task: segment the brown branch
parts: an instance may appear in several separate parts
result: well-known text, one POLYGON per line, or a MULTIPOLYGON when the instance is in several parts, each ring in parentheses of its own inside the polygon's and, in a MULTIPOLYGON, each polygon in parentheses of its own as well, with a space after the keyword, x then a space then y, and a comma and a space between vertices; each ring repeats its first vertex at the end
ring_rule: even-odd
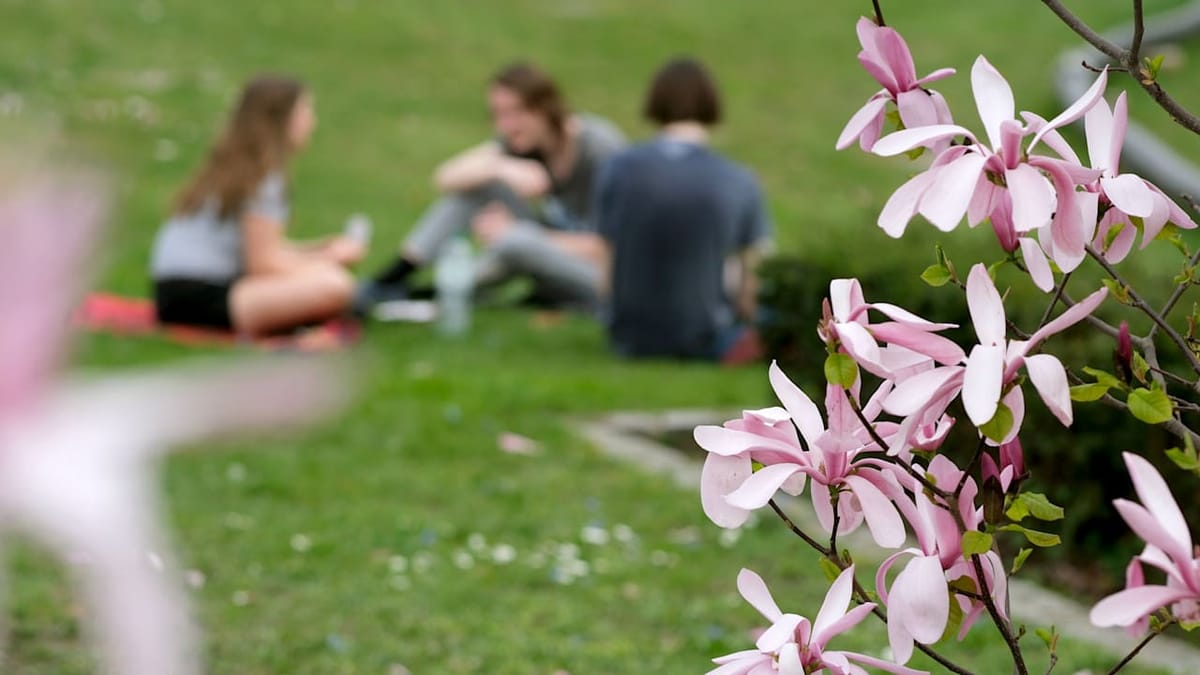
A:
POLYGON ((1113 60, 1120 66, 1129 71, 1139 85, 1176 122, 1193 133, 1200 134, 1200 118, 1188 111, 1164 90, 1138 60, 1138 55, 1102 37, 1057 0, 1042 0, 1043 4, 1048 8, 1070 29, 1099 51, 1113 60))
POLYGON ((886 26, 886 23, 883 16, 879 0, 872 0, 875 16, 875 21, 877 25, 881 27, 886 26))
POLYGON ((832 560, 836 563, 839 562, 834 554, 832 556, 830 551, 798 527, 777 504, 773 498, 767 503, 777 515, 791 530, 791 531, 824 556, 832 560))
POLYGON ((1165 631, 1165 629, 1174 623, 1173 619, 1148 633, 1124 658, 1111 669, 1107 671, 1107 675, 1113 675, 1122 669, 1132 661, 1150 641, 1165 631))
MULTIPOLYGON (((1161 315, 1166 318, 1183 295, 1194 283, 1190 281, 1186 281, 1177 285, 1177 286, 1160 311, 1161 315)), ((1189 258, 1188 265, 1193 267, 1200 263, 1200 248, 1189 258)), ((1193 205, 1195 209, 1195 202, 1191 198, 1184 195, 1193 205)))
POLYGON ((1028 670, 1017 637, 1013 634, 1010 622, 1001 614, 995 603, 987 583, 980 554, 972 554, 970 558, 976 573, 980 588, 980 594, 989 614, 1005 642, 1013 659, 1015 672, 1019 675, 1028 675, 1028 670))
POLYGON ((1142 0, 1133 0, 1133 34, 1128 57, 1129 60, 1135 62, 1139 60, 1141 47, 1144 34, 1144 21, 1143 4, 1142 0))
POLYGON ((1116 269, 1100 254, 1089 244, 1085 248, 1089 256, 1099 264, 1112 279, 1120 284, 1125 288, 1134 307, 1138 309, 1152 320, 1155 325, 1146 337, 1151 340, 1156 327, 1162 330, 1178 348, 1186 359, 1194 372, 1200 375, 1200 361, 1180 334, 1171 326, 1127 283, 1116 269))

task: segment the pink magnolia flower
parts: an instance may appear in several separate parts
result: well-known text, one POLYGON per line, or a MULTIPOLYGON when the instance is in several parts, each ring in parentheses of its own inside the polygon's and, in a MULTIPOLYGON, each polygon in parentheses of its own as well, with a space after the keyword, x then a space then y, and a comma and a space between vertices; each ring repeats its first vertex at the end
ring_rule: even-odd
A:
POLYGON ((738 588, 743 598, 773 624, 757 640, 756 649, 738 652, 713 659, 718 666, 707 675, 765 675, 769 673, 780 673, 786 675, 805 675, 826 672, 837 675, 867 675, 861 664, 888 672, 914 675, 924 673, 856 652, 828 650, 827 645, 833 637, 852 628, 862 621, 875 607, 874 603, 865 603, 850 609, 853 587, 854 566, 850 566, 840 574, 831 586, 814 623, 802 616, 782 612, 759 575, 748 569, 741 570, 738 577, 738 588))
POLYGON ((79 381, 58 381, 56 374, 65 344, 70 307, 101 210, 93 188, 46 179, 19 186, 0 197, 0 311, 6 318, 0 325, 0 522, 24 528, 69 561, 91 610, 87 613, 108 671, 136 675, 200 673, 191 622, 173 577, 170 556, 159 524, 150 476, 151 465, 166 446, 249 427, 269 429, 325 411, 341 396, 329 364, 314 362, 241 363, 214 369, 159 372, 79 381))
POLYGON ((872 146, 872 153, 888 157, 942 140, 963 136, 970 144, 949 147, 935 158, 930 168, 906 182, 889 198, 877 222, 890 236, 900 237, 912 217, 919 213, 940 230, 952 231, 965 216, 972 227, 991 215, 1003 203, 1011 213, 1011 225, 1016 235, 1036 230, 1050 256, 1063 270, 1073 270, 1084 257, 1084 245, 1090 238, 1095 219, 1087 220, 1088 198, 1076 196, 1075 185, 1094 181, 1100 173, 1066 159, 1030 154, 1042 140, 1056 152, 1067 147, 1055 130, 1082 117, 1100 98, 1107 81, 1106 72, 1073 104, 1049 122, 1031 113, 1023 113, 1024 125, 1014 119, 1015 111, 1012 90, 1001 74, 981 55, 972 67, 972 85, 978 110, 988 138, 985 144, 964 126, 937 124, 898 131, 881 139, 872 146))
POLYGON ((952 341, 937 334, 938 331, 957 327, 956 324, 934 323, 890 303, 866 303, 860 283, 856 279, 836 279, 831 282, 829 295, 833 319, 825 325, 825 330, 836 336, 842 347, 862 368, 884 379, 897 381, 912 373, 931 368, 935 362, 947 365, 961 362, 965 355, 960 347, 952 341), (882 314, 889 320, 881 322, 872 322, 869 317, 870 309, 882 314), (881 349, 880 342, 887 344, 881 349))
POLYGON ((1161 608, 1170 607, 1173 615, 1183 622, 1200 622, 1200 553, 1194 548, 1188 525, 1165 481, 1155 468, 1142 457, 1126 452, 1123 456, 1141 504, 1122 499, 1115 500, 1114 505, 1131 529, 1147 543, 1144 551, 1134 559, 1128 572, 1126 589, 1104 598, 1091 610, 1090 621, 1097 626, 1131 626, 1145 631, 1148 616, 1161 608), (1139 563, 1145 563, 1166 573, 1166 585, 1145 585, 1139 563))
POLYGON ((1008 406, 1014 417, 1013 427, 1001 442, 1012 441, 1020 427, 1024 409, 1023 395, 1019 387, 1009 387, 1022 365, 1043 401, 1063 425, 1070 425, 1073 416, 1066 373, 1060 361, 1052 355, 1030 353, 1047 338, 1075 324, 1096 309, 1106 296, 1107 289, 1103 288, 1091 294, 1037 331, 1026 341, 1007 341, 1005 313, 1000 295, 983 265, 978 263, 972 268, 967 281, 968 306, 979 342, 962 365, 939 367, 912 377, 898 384, 884 402, 884 409, 889 413, 901 416, 928 414, 931 406, 938 415, 960 391, 966 413, 974 425, 983 426, 993 418, 1001 402, 1008 406))
MULTIPOLYGON (((804 438, 806 449, 784 429, 771 425, 769 433, 742 430, 751 425, 758 426, 766 419, 785 421, 774 409, 759 411, 726 426, 700 426, 694 432, 696 442, 710 453, 701 476, 701 494, 706 513, 718 526, 739 527, 751 511, 766 505, 780 488, 796 496, 805 488, 806 479, 811 478, 810 495, 820 523, 829 532, 834 526, 833 495, 838 492, 838 532, 851 532, 865 521, 875 541, 882 547, 895 548, 904 542, 904 529, 900 515, 883 491, 898 488, 892 464, 869 458, 856 459, 859 453, 879 449, 850 407, 846 391, 836 385, 827 387, 827 430, 814 403, 772 363, 769 378, 788 415, 804 438), (756 472, 751 469, 755 460, 764 466, 756 472)), ((881 410, 877 399, 863 408, 869 421, 881 410)))
POLYGON ((1105 258, 1114 263, 1123 260, 1132 248, 1137 233, 1130 217, 1142 218, 1143 234, 1141 248, 1145 248, 1169 221, 1184 229, 1194 229, 1197 225, 1183 210, 1151 183, 1135 174, 1119 172, 1119 159, 1128 123, 1126 93, 1122 91, 1111 110, 1102 98, 1084 117, 1089 159, 1092 167, 1103 172, 1091 188, 1100 194, 1102 205, 1109 207, 1099 221, 1093 246, 1104 251, 1105 258), (1103 244, 1112 227, 1124 226, 1106 249, 1103 244))
MULTIPOLYGON (((911 656, 915 642, 930 644, 940 639, 947 626, 951 600, 958 603, 965 617, 958 636, 961 640, 986 608, 982 602, 950 593, 949 583, 966 578, 978 589, 981 585, 975 568, 963 555, 961 544, 962 533, 950 509, 956 509, 968 529, 977 529, 982 522, 982 512, 974 505, 978 490, 975 480, 968 478, 956 504, 935 504, 914 479, 906 475, 902 479, 913 498, 902 495, 892 495, 917 537, 918 547, 905 549, 892 555, 881 564, 876 576, 876 588, 882 602, 888 609, 889 642, 896 662, 905 663, 911 656), (889 587, 885 578, 893 566, 907 558, 908 562, 889 587)), ((980 556, 986 582, 996 605, 1003 610, 1007 593, 1007 581, 1002 560, 991 551, 980 556)), ((930 463, 927 474, 936 485, 952 491, 964 474, 947 458, 939 454, 930 463)))
POLYGON ((856 28, 862 49, 857 56, 866 71, 884 88, 871 97, 850 119, 837 140, 836 149, 844 149, 857 139, 862 149, 868 151, 881 134, 888 101, 895 104, 903 125, 908 128, 952 123, 952 118, 946 101, 938 92, 925 89, 924 85, 955 74, 954 68, 944 68, 917 79, 912 56, 904 39, 893 28, 877 25, 871 20, 864 17, 859 19, 856 28))

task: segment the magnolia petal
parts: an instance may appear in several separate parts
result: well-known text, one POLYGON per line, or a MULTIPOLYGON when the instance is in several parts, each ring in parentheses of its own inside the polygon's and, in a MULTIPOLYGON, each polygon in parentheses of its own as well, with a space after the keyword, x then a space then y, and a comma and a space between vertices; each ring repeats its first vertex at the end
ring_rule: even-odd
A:
POLYGON ((1022 387, 1013 387, 1002 399, 1002 403, 1008 407, 1013 416, 1013 424, 1012 428, 1009 432, 1001 441, 1001 445, 1012 443, 1018 436, 1022 425, 1025 412, 1025 402, 1022 387))
POLYGON ((974 227, 991 216, 996 206, 996 198, 1001 189, 993 183, 985 173, 980 173, 975 188, 972 194, 972 198, 967 210, 967 221, 969 226, 974 227))
POLYGON ((830 626, 846 614, 852 595, 855 565, 851 565, 844 569, 831 585, 816 618, 813 623, 812 641, 821 646, 826 642, 820 638, 828 638, 827 632, 830 626))
POLYGON ((793 614, 784 614, 775 620, 774 624, 761 634, 756 642, 756 647, 765 652, 776 652, 784 645, 793 641, 795 631, 802 621, 806 621, 803 617, 793 614))
MULTIPOLYGON (((884 112, 888 99, 877 95, 867 101, 850 119, 842 131, 835 145, 835 149, 840 150, 850 146, 855 139, 859 138, 868 127, 878 123, 884 112)), ((868 146, 865 150, 870 150, 868 146)))
POLYGON ((967 287, 967 299, 970 316, 981 345, 990 345, 1003 344, 1006 336, 1006 318, 1001 298, 983 263, 978 263, 972 267, 968 276, 967 287))
POLYGON ((1069 308, 1056 318, 1045 325, 1031 336, 1024 351, 1031 351, 1039 345, 1043 340, 1068 328, 1092 313, 1103 301, 1107 294, 1107 288, 1103 287, 1087 296, 1069 308))
POLYGON ((938 111, 932 98, 923 89, 911 89, 899 93, 896 99, 897 103, 897 108, 901 121, 905 128, 915 128, 939 124, 938 111))
POLYGON ((726 456, 710 453, 704 463, 701 474, 700 485, 701 502, 704 513, 717 526, 730 529, 740 527, 748 518, 750 514, 748 510, 736 507, 728 503, 726 496, 740 487, 752 474, 752 462, 748 456, 726 456))
POLYGON ((1011 169, 1006 170, 1005 175, 1012 202, 1012 213, 1013 225, 1018 232, 1027 232, 1038 228, 1050 222, 1055 210, 1055 196, 1048 181, 1037 169, 1028 164, 1022 163, 1011 169))
POLYGON ((825 627, 822 633, 818 635, 814 630, 812 641, 824 646, 831 638, 852 628, 861 622, 865 617, 869 616, 875 607, 875 603, 868 602, 857 606, 850 610, 844 615, 825 627))
POLYGON ((1031 278, 1036 286, 1045 293, 1052 290, 1054 286, 1053 274, 1046 257, 1038 242, 1030 237, 1021 237, 1018 241, 1022 254, 1022 258, 1031 278))
MULTIPOLYGON (((1074 164, 1080 164, 1080 158, 1057 129, 1047 129, 1041 139, 1043 142, 1063 159, 1074 164)), ((1044 118, 1032 112, 1022 111, 1021 116, 1025 120, 1030 131, 1036 133, 1040 131, 1046 126, 1047 122, 1044 118)))
POLYGON ((839 322, 859 321, 865 323, 865 317, 859 316, 866 306, 860 283, 857 279, 849 279, 835 279, 830 282, 830 290, 829 297, 834 318, 839 322))
POLYGON ((807 444, 811 447, 824 430, 819 410, 813 401, 783 373, 782 370, 774 360, 769 369, 769 380, 777 396, 789 413, 807 444))
POLYGON ((953 230, 963 218, 971 201, 972 192, 987 160, 981 153, 969 152, 954 161, 936 170, 933 181, 921 196, 918 203, 918 212, 940 230, 945 231, 953 230))
POLYGON ((761 614, 770 621, 775 622, 783 615, 761 576, 748 568, 741 569, 737 578, 737 587, 742 597, 761 614))
POLYGON ((858 364, 875 374, 882 376, 878 364, 880 356, 878 344, 865 327, 858 323, 851 322, 847 323, 835 323, 832 327, 843 347, 858 364))
POLYGON ((918 79, 914 84, 917 86, 923 86, 928 83, 943 79, 956 73, 956 69, 947 67, 936 70, 918 79))
POLYGON ((998 407, 1003 383, 1004 357, 1004 348, 997 345, 976 345, 968 358, 963 379, 962 400, 965 411, 976 428, 982 426, 992 419, 998 407))
POLYGON ((902 622, 907 632, 918 642, 925 644, 936 642, 942 635, 948 622, 950 598, 942 565, 937 556, 922 556, 913 558, 897 577, 892 586, 892 598, 888 607, 889 617, 902 622))
POLYGON ((896 548, 902 545, 905 539, 905 529, 901 518, 891 500, 881 492, 878 488, 862 477, 853 475, 845 478, 846 484, 858 501, 865 520, 875 542, 882 548, 896 548))
POLYGON ((949 323, 934 323, 898 306, 888 303, 877 302, 870 305, 871 308, 876 310, 893 320, 926 331, 934 331, 957 327, 957 324, 949 323))
POLYGON ((932 183, 934 178, 934 171, 925 171, 908 180, 891 195, 881 211, 877 221, 878 226, 887 234, 895 239, 902 236, 908 223, 917 212, 917 206, 920 198, 932 183))
POLYGON ((705 675, 749 675, 753 673, 758 673, 760 668, 774 668, 774 656, 755 650, 746 650, 713 659, 714 663, 721 664, 716 668, 709 671, 705 675))
POLYGON ((777 665, 777 669, 770 669, 780 675, 805 675, 805 670, 800 655, 800 650, 798 645, 794 643, 789 643, 781 647, 778 653, 777 665))
POLYGON ((1103 599, 1092 608, 1089 617, 1092 624, 1101 627, 1130 625, 1158 610, 1180 600, 1194 597, 1193 593, 1184 588, 1171 588, 1164 586, 1143 586, 1118 592, 1103 599))
POLYGON ((1051 413, 1065 426, 1071 426, 1073 417, 1068 380, 1065 370, 1057 358, 1048 354, 1039 354, 1025 357, 1024 361, 1026 370, 1035 388, 1051 413))
POLYGON ((1144 180, 1134 174, 1123 174, 1112 178, 1100 177, 1100 183, 1104 193, 1116 208, 1130 215, 1143 218, 1151 216, 1154 206, 1154 195, 1146 186, 1144 180))
POLYGON ((704 425, 695 428, 692 436, 699 446, 712 454, 728 456, 742 454, 757 449, 778 451, 798 458, 801 449, 775 439, 747 432, 711 425, 704 425))
POLYGON ((979 115, 985 127, 991 146, 996 149, 1001 146, 1000 126, 1003 121, 1013 119, 1015 111, 1015 105, 1011 88, 1004 78, 983 56, 979 56, 972 67, 971 76, 971 83, 979 115))
POLYGON ((913 129, 906 129, 895 132, 882 138, 872 147, 871 152, 877 155, 887 157, 894 156, 937 141, 961 135, 974 139, 970 131, 963 127, 951 124, 940 124, 913 129))
POLYGON ((1106 102, 1100 101, 1087 112, 1084 119, 1085 134, 1089 160, 1092 167, 1098 169, 1115 174, 1118 170, 1112 150, 1113 140, 1113 114, 1106 102))
POLYGON ((1154 517, 1190 555, 1191 539, 1187 523, 1171 493, 1168 485, 1156 469, 1145 459, 1132 453, 1124 452, 1123 457, 1138 495, 1143 505, 1154 517))
POLYGON ((751 510, 764 507, 787 480, 802 470, 802 466, 795 464, 776 464, 759 469, 742 482, 741 486, 726 496, 726 501, 735 508, 751 510))
POLYGON ((939 335, 912 328, 898 323, 884 323, 872 326, 871 331, 876 339, 889 343, 902 346, 929 357, 944 365, 955 365, 961 363, 965 357, 962 348, 952 341, 939 335))
POLYGON ((1098 250, 1102 251, 1105 259, 1112 263, 1119 263, 1128 255, 1136 241, 1137 232, 1125 214, 1116 209, 1109 209, 1100 220, 1092 245, 1098 250), (1112 228, 1118 226, 1123 227, 1105 250, 1104 242, 1112 228))
POLYGON ((1154 191, 1152 184, 1143 182, 1150 189, 1153 195, 1153 208, 1150 216, 1143 219, 1143 234, 1140 248, 1143 249, 1156 238, 1168 221, 1172 220, 1172 209, 1174 205, 1168 198, 1154 191))
POLYGON ((895 388, 883 402, 883 409, 890 414, 905 417, 913 414, 924 408, 944 387, 953 386, 956 380, 960 382, 964 368, 958 366, 950 366, 937 368, 914 375, 897 384, 895 388))
POLYGON ((884 64, 893 75, 898 91, 905 91, 914 87, 916 79, 915 67, 911 53, 904 39, 896 30, 885 26, 875 31, 875 47, 884 64))
MULTIPOLYGON (((1123 499, 1113 500, 1114 506, 1131 530, 1150 545, 1163 551, 1171 558, 1173 567, 1178 569, 1180 565, 1191 565, 1190 537, 1186 533, 1180 534, 1156 519, 1156 514, 1139 504, 1123 499)), ((1152 555, 1151 560, 1155 559, 1152 555)))
POLYGON ((1107 68, 1106 66, 1090 87, 1069 107, 1053 119, 1040 131, 1034 137, 1028 146, 1029 152, 1033 149, 1045 134, 1050 131, 1071 123, 1077 120, 1094 107, 1101 98, 1107 85, 1107 68))

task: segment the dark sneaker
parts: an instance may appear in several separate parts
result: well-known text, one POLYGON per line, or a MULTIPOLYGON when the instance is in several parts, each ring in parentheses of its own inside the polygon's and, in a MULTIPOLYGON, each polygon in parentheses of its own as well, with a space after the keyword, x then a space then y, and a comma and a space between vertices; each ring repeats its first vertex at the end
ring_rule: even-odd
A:
POLYGON ((407 284, 402 282, 392 283, 383 283, 375 281, 368 281, 360 284, 356 292, 352 308, 352 313, 361 318, 369 317, 375 306, 385 302, 404 300, 409 299, 409 290, 407 284))

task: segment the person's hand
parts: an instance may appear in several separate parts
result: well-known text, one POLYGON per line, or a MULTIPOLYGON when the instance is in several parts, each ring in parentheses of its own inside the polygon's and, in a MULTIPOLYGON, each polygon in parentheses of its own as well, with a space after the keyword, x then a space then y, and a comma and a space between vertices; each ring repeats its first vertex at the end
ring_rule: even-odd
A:
POLYGON ((349 267, 361 261, 365 256, 366 248, 362 242, 347 236, 337 236, 327 243, 324 252, 329 259, 341 265, 349 267))
POLYGON ((549 192, 552 186, 550 177, 545 167, 535 160, 505 157, 497 157, 495 172, 496 178, 507 185, 521 197, 527 199, 544 195, 549 192))
POLYGON ((479 211, 471 222, 473 232, 479 242, 486 247, 491 247, 508 232, 512 229, 515 223, 514 217, 510 210, 499 202, 492 202, 479 211))

